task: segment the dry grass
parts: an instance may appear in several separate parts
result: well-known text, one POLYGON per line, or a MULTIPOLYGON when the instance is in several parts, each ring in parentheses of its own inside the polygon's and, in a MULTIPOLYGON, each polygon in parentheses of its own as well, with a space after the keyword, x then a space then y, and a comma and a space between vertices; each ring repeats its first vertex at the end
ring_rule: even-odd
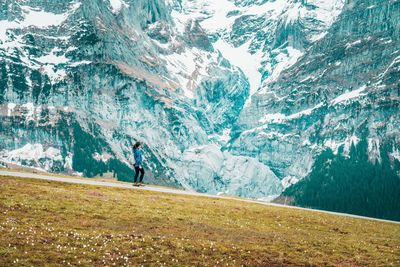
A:
POLYGON ((231 200, 175 195, 135 190, 101 187, 5 177, 0 177, 0 266, 11 266, 15 264, 21 266, 66 266, 70 265, 97 266, 138 266, 180 266, 184 265, 205 266, 335 266, 400 266, 400 225, 350 218, 299 210, 265 206, 231 200))
MULTIPOLYGON (((92 181, 105 182, 109 183, 122 184, 127 184, 131 185, 133 182, 133 176, 131 182, 120 181, 115 178, 106 178, 98 176, 91 178, 80 176, 74 175, 76 176, 60 173, 54 173, 36 170, 28 167, 22 167, 18 166, 18 168, 4 168, 0 167, 0 171, 4 171, 13 173, 14 172, 18 174, 21 173, 47 176, 61 178, 70 178, 80 180, 86 180, 90 179, 92 181)), ((149 185, 153 188, 166 188, 170 189, 172 187, 162 186, 163 185, 147 184, 149 185)), ((181 189, 178 187, 176 188, 172 188, 175 189, 181 189)), ((146 181, 146 185, 147 183, 147 179, 146 181)))

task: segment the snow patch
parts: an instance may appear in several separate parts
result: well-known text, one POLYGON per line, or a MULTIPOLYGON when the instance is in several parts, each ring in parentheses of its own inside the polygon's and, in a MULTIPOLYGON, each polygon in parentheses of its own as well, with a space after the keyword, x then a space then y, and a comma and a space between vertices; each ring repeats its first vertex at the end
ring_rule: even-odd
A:
POLYGON ((284 50, 279 53, 275 58, 276 61, 280 63, 274 66, 273 71, 271 75, 267 80, 267 84, 277 80, 279 76, 284 70, 289 68, 290 66, 294 65, 303 54, 303 52, 299 50, 289 46, 284 50))
POLYGON ((110 6, 113 13, 117 13, 123 8, 129 7, 128 6, 128 4, 122 0, 109 0, 110 6))
POLYGON ((16 28, 20 25, 18 23, 14 21, 9 21, 3 20, 1 21, 0 22, 0 41, 4 42, 4 41, 8 39, 7 32, 8 29, 16 28))
POLYGON ((76 67, 82 65, 87 65, 93 63, 92 61, 82 60, 84 61, 80 61, 69 64, 70 67, 76 67))
POLYGON ((292 185, 297 184, 295 183, 299 182, 299 179, 293 176, 287 176, 282 179, 281 183, 284 189, 285 189, 291 186, 292 185))
POLYGON ((280 113, 275 113, 271 114, 266 114, 263 118, 258 121, 261 123, 271 123, 269 122, 279 123, 287 119, 288 116, 285 115, 280 113))
POLYGON ((175 80, 180 86, 183 91, 183 95, 188 98, 194 98, 195 96, 194 92, 196 88, 201 81, 205 77, 209 77, 209 67, 217 62, 218 62, 218 53, 212 53, 211 55, 207 52, 194 47, 192 48, 187 48, 183 51, 179 53, 175 53, 167 55, 161 55, 160 57, 166 61, 166 67, 168 71, 175 80))
POLYGON ((50 171, 55 161, 63 161, 60 150, 53 147, 49 147, 45 150, 42 144, 28 144, 18 149, 10 151, 2 151, 0 155, 3 161, 20 165, 25 165, 30 166, 37 167, 46 171, 50 171))
POLYGON ((168 70, 174 77, 178 79, 178 82, 183 90, 185 96, 189 98, 193 98, 194 96, 193 78, 192 75, 199 66, 197 66, 195 61, 196 59, 197 49, 193 48, 194 49, 185 49, 184 52, 163 56, 167 62, 166 66, 168 70))
POLYGON ((39 69, 43 70, 41 71, 48 76, 52 84, 54 84, 65 79, 67 76, 67 74, 65 70, 54 67, 56 66, 50 65, 44 65, 39 69))
POLYGON ((286 15, 286 25, 290 24, 296 21, 301 17, 302 17, 306 10, 305 9, 302 5, 301 3, 296 3, 289 9, 288 10, 285 15, 286 15))
POLYGON ((28 6, 21 6, 23 13, 24 19, 21 21, 17 20, 13 21, 1 20, 0 23, 0 41, 5 41, 8 39, 7 32, 10 29, 16 29, 29 27, 31 26, 39 28, 47 28, 51 26, 59 26, 73 13, 81 6, 81 2, 77 2, 72 4, 70 8, 66 13, 56 14, 44 11, 37 8, 33 8, 28 6))
POLYGON ((246 15, 259 15, 257 16, 263 15, 267 13, 272 12, 274 13, 274 16, 277 16, 283 12, 284 12, 288 5, 287 0, 277 0, 272 2, 268 1, 265 4, 261 5, 256 5, 258 4, 253 5, 245 10, 244 11, 246 15))
POLYGON ((352 146, 353 143, 355 147, 356 146, 360 140, 357 136, 353 135, 351 136, 346 138, 345 142, 344 143, 344 149, 343 151, 344 155, 349 155, 351 146, 352 146))
POLYGON ((329 140, 325 140, 324 145, 324 147, 329 148, 332 150, 333 154, 337 155, 338 151, 341 145, 342 147, 343 143, 344 142, 339 143, 341 142, 335 142, 334 140, 328 139, 329 140))
POLYGON ((396 64, 400 62, 400 56, 397 56, 397 57, 393 59, 393 60, 386 70, 383 73, 379 74, 378 78, 382 79, 392 67, 396 64))
POLYGON ((380 140, 377 138, 369 138, 367 139, 368 143, 368 156, 370 161, 373 162, 381 162, 380 145, 380 140))
POLYGON ((33 117, 35 113, 35 107, 33 103, 32 102, 28 102, 30 103, 27 103, 20 106, 25 109, 26 114, 25 114, 27 121, 32 120, 33 120, 33 117))
POLYGON ((37 61, 43 64, 51 64, 55 65, 60 64, 64 64, 68 62, 69 60, 64 56, 66 55, 57 55, 57 51, 58 52, 60 51, 56 48, 53 48, 50 54, 36 58, 37 61))
POLYGON ((362 42, 361 38, 360 40, 357 40, 351 43, 347 43, 346 45, 346 49, 350 49, 352 47, 362 43, 362 42))
POLYGON ((199 13, 195 15, 199 18, 203 17, 204 19, 204 14, 206 14, 206 18, 201 22, 201 26, 210 33, 217 32, 218 30, 227 28, 234 22, 235 18, 233 17, 228 18, 226 15, 231 11, 238 9, 233 2, 228 0, 217 0, 219 1, 207 0, 209 1, 200 0, 196 9, 197 9, 199 13))
POLYGON ((258 121, 261 123, 281 123, 288 120, 291 120, 299 118, 303 116, 307 116, 311 115, 314 110, 319 108, 323 106, 323 104, 322 102, 317 105, 311 108, 298 112, 288 116, 280 113, 268 114, 266 114, 263 118, 258 121))
POLYGON ((346 137, 346 139, 345 140, 340 142, 332 140, 331 139, 325 140, 324 145, 325 148, 329 148, 332 150, 333 154, 337 155, 339 151, 339 148, 343 147, 343 151, 342 155, 347 156, 349 156, 350 152, 351 145, 354 144, 355 146, 359 143, 360 139, 357 136, 353 135, 352 136, 346 137))
POLYGON ((52 26, 58 26, 60 25, 65 21, 69 14, 67 13, 57 14, 46 12, 45 11, 27 6, 21 6, 21 8, 24 14, 24 20, 19 24, 23 27, 27 27, 32 26, 39 28, 46 28, 52 26))
POLYGON ((220 137, 219 140, 226 143, 227 142, 231 139, 230 138, 231 129, 225 129, 224 128, 223 133, 220 137))
POLYGON ((366 88, 366 86, 362 86, 362 87, 356 90, 351 91, 343 94, 337 97, 330 102, 332 106, 342 102, 350 100, 354 98, 356 98, 364 95, 366 94, 361 94, 366 88))
POLYGON ((69 63, 69 59, 66 58, 64 54, 60 55, 57 53, 59 53, 59 49, 55 48, 54 47, 50 53, 50 54, 36 58, 35 60, 40 63, 40 69, 41 69, 43 73, 47 74, 50 80, 53 84, 58 82, 64 79, 67 75, 66 71, 62 69, 57 68, 56 65, 69 63))
POLYGON ((111 158, 111 155, 107 153, 100 154, 96 152, 93 156, 93 158, 97 161, 101 161, 105 163, 111 158))
POLYGON ((67 156, 65 158, 65 162, 64 166, 65 170, 71 171, 72 170, 73 170, 72 164, 73 154, 69 152, 68 152, 67 156))
POLYGON ((302 142, 302 146, 311 146, 312 145, 310 141, 308 140, 310 139, 306 139, 302 142))
POLYGON ((260 67, 261 69, 262 52, 258 51, 257 53, 251 54, 249 51, 250 41, 246 43, 239 47, 234 47, 225 41, 221 39, 214 43, 214 47, 221 52, 222 56, 228 60, 231 64, 240 68, 249 80, 250 86, 250 96, 257 91, 260 85, 261 81, 261 74, 259 71, 260 67))
POLYGON ((397 149, 396 149, 391 153, 390 154, 392 157, 400 162, 400 151, 397 149))
POLYGON ((230 137, 231 129, 224 129, 221 135, 215 134, 210 135, 209 138, 210 141, 213 142, 220 144, 221 146, 225 145, 230 141, 230 137))
POLYGON ((320 33, 319 34, 313 35, 310 38, 311 42, 315 42, 319 40, 320 40, 325 37, 328 32, 326 31, 320 33))
POLYGON ((12 113, 16 106, 16 104, 14 103, 8 103, 7 106, 8 110, 7 111, 7 116, 11 116, 12 113))

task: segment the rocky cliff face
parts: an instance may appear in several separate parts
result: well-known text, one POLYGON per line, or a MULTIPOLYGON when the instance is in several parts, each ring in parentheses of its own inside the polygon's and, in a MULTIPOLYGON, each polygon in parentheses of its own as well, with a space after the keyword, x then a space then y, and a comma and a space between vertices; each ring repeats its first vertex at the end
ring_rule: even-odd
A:
POLYGON ((0 4, 0 156, 4 162, 15 162, 57 172, 73 172, 91 177, 110 171, 121 180, 129 180, 132 176, 132 144, 138 140, 144 142, 144 151, 150 182, 179 186, 199 191, 261 198, 280 194, 285 186, 306 176, 310 171, 316 157, 326 146, 337 150, 340 145, 347 149, 367 132, 371 160, 379 160, 379 145, 390 139, 393 144, 392 158, 398 160, 399 140, 398 122, 399 78, 399 2, 324 0, 300 1, 292 0, 228 1, 128 0, 48 1, 30 0, 26 1, 8 0, 0 4))
POLYGON ((344 146, 344 153, 348 153, 351 143, 356 144, 364 136, 368 139, 370 160, 380 160, 379 149, 381 143, 393 142, 393 154, 398 150, 399 140, 399 47, 399 1, 349 1, 345 7, 337 22, 332 25, 325 37, 310 47, 297 63, 282 73, 277 81, 262 89, 252 96, 251 105, 242 112, 235 130, 237 137, 233 141, 230 149, 241 154, 258 158, 273 169, 282 179, 291 177, 302 178, 308 173, 314 161, 314 156, 327 147, 337 153, 340 146, 344 146), (239 152, 243 146, 251 148, 243 152, 239 152))
MULTIPOLYGON (((209 138, 218 139, 227 125, 233 124, 249 94, 248 81, 239 68, 233 66, 212 47, 206 34, 196 21, 188 21, 180 24, 172 20, 170 8, 162 1, 112 1, 61 1, 50 4, 37 1, 10 1, 2 5, 1 60, 1 142, 3 160, 29 165, 52 171, 64 171, 81 173, 89 177, 111 171, 121 179, 127 180, 132 177, 132 144, 137 140, 143 141, 147 166, 157 183, 195 188, 195 182, 188 182, 181 169, 187 167, 181 164, 185 150, 210 144, 209 138)), ((255 161, 265 170, 262 174, 270 183, 278 185, 276 191, 269 191, 270 185, 261 191, 261 196, 279 193, 279 180, 267 167, 255 161)), ((205 191, 228 188, 230 183, 219 184, 212 182, 205 186, 205 191)), ((218 174, 224 172, 227 177, 239 167, 234 166, 229 170, 214 170, 218 174)))

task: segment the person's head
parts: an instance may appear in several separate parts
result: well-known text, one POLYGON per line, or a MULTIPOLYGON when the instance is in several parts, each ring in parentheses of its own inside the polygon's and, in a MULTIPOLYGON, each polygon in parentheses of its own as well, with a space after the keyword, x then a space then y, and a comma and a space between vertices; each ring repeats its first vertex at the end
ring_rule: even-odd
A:
POLYGON ((136 142, 134 145, 134 149, 136 149, 140 148, 141 144, 140 142, 136 142))

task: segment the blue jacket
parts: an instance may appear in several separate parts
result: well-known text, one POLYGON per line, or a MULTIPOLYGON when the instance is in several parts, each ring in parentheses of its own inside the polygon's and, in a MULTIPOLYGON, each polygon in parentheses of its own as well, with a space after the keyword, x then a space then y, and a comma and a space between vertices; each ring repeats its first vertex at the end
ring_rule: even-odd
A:
POLYGON ((134 155, 135 165, 133 166, 137 167, 141 165, 142 165, 142 153, 140 149, 135 149, 134 151, 134 155))

